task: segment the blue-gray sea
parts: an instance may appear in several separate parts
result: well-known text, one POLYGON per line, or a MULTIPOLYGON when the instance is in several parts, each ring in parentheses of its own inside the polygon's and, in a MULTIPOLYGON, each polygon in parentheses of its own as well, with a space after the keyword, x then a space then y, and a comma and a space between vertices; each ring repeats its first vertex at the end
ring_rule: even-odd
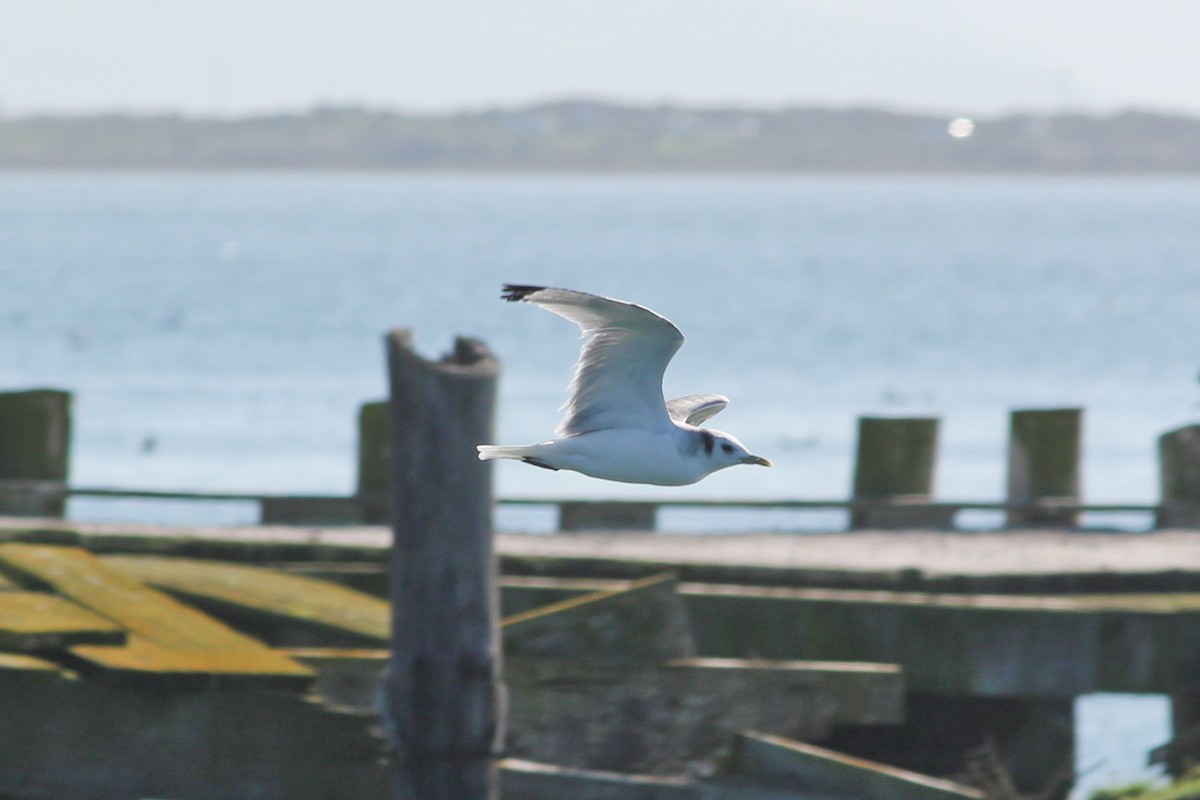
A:
MULTIPOLYGON (((502 281, 568 286, 639 302, 669 316, 688 337, 665 378, 668 394, 721 391, 734 401, 713 423, 777 463, 776 469, 734 468, 682 489, 631 487, 504 462, 495 473, 500 496, 574 497, 841 498, 848 494, 857 417, 866 413, 942 417, 936 494, 943 499, 999 499, 1003 496, 1008 415, 1013 408, 1085 407, 1084 495, 1096 502, 1152 502, 1158 497, 1155 437, 1200 415, 1200 180, 1190 178, 574 176, 0 173, 0 390, 55 385, 75 392, 72 482, 82 486, 344 494, 354 487, 355 412, 361 402, 385 396, 383 336, 390 327, 410 327, 423 353, 436 357, 460 334, 483 338, 504 363, 496 434, 503 443, 537 442, 552 432, 578 345, 576 329, 552 314, 497 299, 502 281)), ((1165 739, 1167 710, 1162 699, 1105 697, 1080 702, 1080 768, 1100 765, 1086 780, 1092 786, 1138 774, 1145 749, 1165 739)), ((248 505, 119 504, 75 501, 74 517, 239 522, 254 518, 248 505)), ((678 511, 663 515, 667 529, 811 528, 841 521, 774 513, 678 511)), ((499 527, 548 529, 550 516, 502 511, 499 527)), ((1135 514, 1088 522, 1137 528, 1148 520, 1135 514)))

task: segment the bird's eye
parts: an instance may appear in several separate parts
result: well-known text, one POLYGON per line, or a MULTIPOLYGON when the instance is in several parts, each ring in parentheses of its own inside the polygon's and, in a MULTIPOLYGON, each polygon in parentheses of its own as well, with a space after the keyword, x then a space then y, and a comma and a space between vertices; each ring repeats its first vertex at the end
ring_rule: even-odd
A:
POLYGON ((726 443, 722 444, 722 449, 725 453, 729 453, 733 452, 733 445, 726 443))

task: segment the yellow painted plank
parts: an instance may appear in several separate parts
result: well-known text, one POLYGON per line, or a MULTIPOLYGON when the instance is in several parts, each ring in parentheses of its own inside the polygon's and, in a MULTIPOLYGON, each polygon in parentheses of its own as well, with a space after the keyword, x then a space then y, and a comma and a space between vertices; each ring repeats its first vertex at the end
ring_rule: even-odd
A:
POLYGON ((125 631, 111 621, 97 615, 59 596, 43 592, 8 591, 0 593, 0 649, 25 652, 61 648, 77 644, 123 644, 126 639, 125 631))
POLYGON ((45 586, 76 603, 116 623, 129 633, 124 646, 100 645, 73 645, 68 651, 87 666, 106 672, 126 673, 125 678, 200 678, 209 683, 224 680, 301 687, 311 679, 313 671, 293 660, 142 583, 82 549, 10 543, 0 545, 0 570, 21 584, 45 586))
POLYGON ((389 602, 330 582, 265 568, 220 562, 153 556, 104 556, 105 563, 157 588, 186 599, 215 602, 221 606, 245 609, 259 615, 301 621, 310 625, 352 633, 386 645, 390 637, 389 602))
POLYGON ((10 673, 17 672, 51 676, 64 674, 62 670, 57 664, 38 657, 22 654, 0 652, 0 672, 6 671, 10 673))

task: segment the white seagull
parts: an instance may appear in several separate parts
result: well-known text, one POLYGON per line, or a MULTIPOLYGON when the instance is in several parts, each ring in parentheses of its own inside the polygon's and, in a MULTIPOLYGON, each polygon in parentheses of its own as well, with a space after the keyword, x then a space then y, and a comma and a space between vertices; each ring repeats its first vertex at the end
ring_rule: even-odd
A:
POLYGON ((685 339, 672 322, 644 306, 568 289, 505 284, 501 298, 510 302, 523 301, 538 305, 578 325, 586 339, 577 362, 564 415, 555 432, 557 438, 537 444, 517 446, 478 445, 479 459, 514 459, 552 470, 571 470, 604 480, 661 485, 684 485, 694 483, 715 471, 738 464, 772 465, 767 459, 752 454, 735 438, 723 432, 696 427, 728 405, 729 399, 719 394, 688 395, 664 402, 661 379, 670 360, 685 339))

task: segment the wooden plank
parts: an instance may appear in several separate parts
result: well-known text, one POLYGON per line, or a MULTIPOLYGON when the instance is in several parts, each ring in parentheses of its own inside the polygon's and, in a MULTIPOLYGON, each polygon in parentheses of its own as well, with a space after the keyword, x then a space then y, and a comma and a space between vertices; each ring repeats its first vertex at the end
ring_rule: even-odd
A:
POLYGON ((691 656, 695 651, 687 613, 676 589, 677 583, 674 574, 665 574, 637 581, 625 588, 597 592, 551 604, 505 619, 502 628, 505 653, 510 656, 580 657, 597 660, 646 662, 691 656))
POLYGON ((107 565, 84 550, 11 543, 0 545, 0 570, 20 583, 46 586, 74 602, 117 623, 129 633, 125 645, 75 645, 66 651, 78 666, 117 681, 159 681, 213 683, 243 683, 301 689, 310 683, 312 670, 141 583, 125 573, 107 565))
POLYGON ((507 758, 500 762, 502 797, 518 797, 524 800, 560 800, 564 798, 590 798, 596 800, 696 800, 701 796, 696 786, 685 776, 638 775, 620 772, 580 769, 520 759, 507 758))
POLYGON ((962 595, 815 589, 792 589, 684 584, 682 590, 701 652, 734 657, 752 653, 774 658, 857 660, 902 664, 911 690, 936 694, 990 697, 1067 698, 1094 692, 1171 693, 1188 684, 1196 669, 1200 624, 1195 595, 1059 596, 962 595))
POLYGON ((198 605, 236 624, 242 617, 255 626, 299 624, 317 636, 340 637, 339 646, 370 646, 389 642, 389 604, 385 600, 329 582, 270 569, 221 562, 153 556, 105 556, 103 562, 134 577, 142 582, 198 605), (344 641, 347 635, 364 640, 357 643, 344 641))
POLYGON ((776 783, 802 792, 856 798, 860 800, 982 800, 984 793, 975 788, 839 753, 819 747, 759 733, 742 733, 738 738, 732 765, 735 772, 753 779, 776 783))
POLYGON ((78 644, 123 644, 126 639, 125 631, 112 622, 58 596, 44 592, 0 591, 0 649, 23 652, 58 649, 78 644))
POLYGON ((10 677, 15 673, 20 673, 41 676, 56 676, 62 674, 62 669, 55 663, 38 657, 24 654, 0 652, 0 672, 5 678, 10 677))

